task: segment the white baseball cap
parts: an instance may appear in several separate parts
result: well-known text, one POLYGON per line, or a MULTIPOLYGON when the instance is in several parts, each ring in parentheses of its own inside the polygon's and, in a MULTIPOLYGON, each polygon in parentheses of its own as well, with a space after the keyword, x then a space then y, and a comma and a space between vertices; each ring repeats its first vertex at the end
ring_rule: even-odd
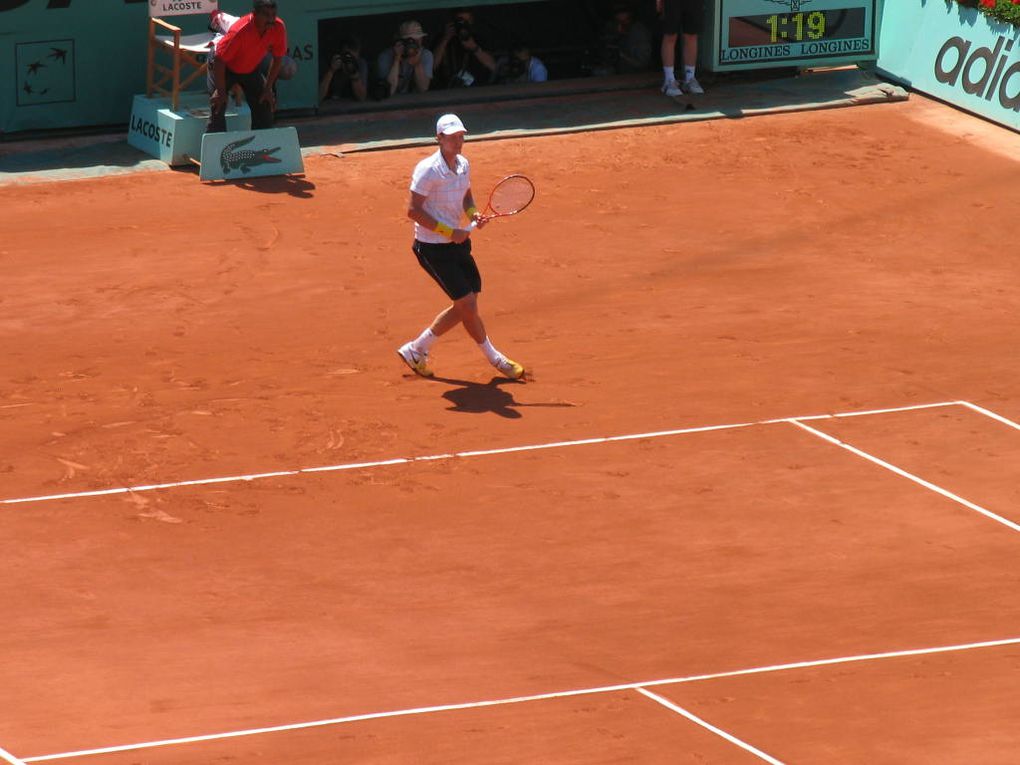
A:
POLYGON ((436 131, 437 135, 442 134, 449 135, 460 132, 467 132, 461 119, 456 114, 445 114, 438 119, 436 125, 436 131))

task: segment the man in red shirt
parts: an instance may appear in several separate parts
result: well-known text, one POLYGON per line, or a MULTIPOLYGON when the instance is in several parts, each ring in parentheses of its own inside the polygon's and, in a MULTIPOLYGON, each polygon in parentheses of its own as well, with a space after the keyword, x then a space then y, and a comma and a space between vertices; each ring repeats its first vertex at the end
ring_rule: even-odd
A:
POLYGON ((216 43, 214 48, 210 51, 207 84, 210 95, 210 117, 206 132, 226 132, 225 115, 228 93, 236 83, 241 86, 251 111, 252 129, 272 128, 275 103, 273 87, 279 75, 282 58, 287 50, 286 28, 282 19, 277 18, 277 0, 253 0, 253 12, 240 18, 216 43), (259 64, 268 52, 273 56, 267 77, 263 78, 259 71, 259 64))

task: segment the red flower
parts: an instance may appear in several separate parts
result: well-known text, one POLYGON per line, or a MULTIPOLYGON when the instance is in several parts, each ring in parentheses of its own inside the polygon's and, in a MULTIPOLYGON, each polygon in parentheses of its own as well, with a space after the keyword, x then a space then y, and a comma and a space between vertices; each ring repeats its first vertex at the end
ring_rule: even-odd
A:
POLYGON ((996 0, 980 0, 980 5, 986 8, 994 8, 996 4, 996 0))

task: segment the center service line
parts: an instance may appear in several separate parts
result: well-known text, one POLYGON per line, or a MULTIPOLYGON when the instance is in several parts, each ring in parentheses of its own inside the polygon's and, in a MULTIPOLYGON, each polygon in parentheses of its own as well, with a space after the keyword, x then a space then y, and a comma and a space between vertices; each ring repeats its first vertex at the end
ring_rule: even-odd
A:
POLYGON ((776 759, 738 738, 715 726, 665 698, 649 691, 642 687, 636 687, 636 691, 687 719, 764 760, 772 765, 785 765, 781 761, 776 759))
POLYGON ((796 419, 790 419, 790 423, 810 433, 913 482, 981 514, 1001 524, 1014 531, 1020 532, 1020 525, 934 484, 836 438, 830 435, 804 424, 796 419))
POLYGON ((665 437, 789 422, 882 414, 958 405, 962 402, 950 401, 865 411, 769 419, 750 422, 694 427, 615 436, 601 437, 510 447, 352 463, 278 471, 142 485, 18 498, 0 500, 0 505, 7 505, 125 494, 222 483, 247 482, 269 478, 294 476, 304 474, 362 469, 419 462, 494 455, 596 444, 665 437))

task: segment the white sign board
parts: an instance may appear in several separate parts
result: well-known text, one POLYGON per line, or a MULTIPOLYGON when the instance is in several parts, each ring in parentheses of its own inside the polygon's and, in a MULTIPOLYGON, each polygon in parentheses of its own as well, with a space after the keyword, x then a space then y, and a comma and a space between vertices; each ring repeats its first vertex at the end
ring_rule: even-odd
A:
POLYGON ((218 0, 149 0, 149 17, 164 17, 196 14, 209 14, 218 9, 218 0))

